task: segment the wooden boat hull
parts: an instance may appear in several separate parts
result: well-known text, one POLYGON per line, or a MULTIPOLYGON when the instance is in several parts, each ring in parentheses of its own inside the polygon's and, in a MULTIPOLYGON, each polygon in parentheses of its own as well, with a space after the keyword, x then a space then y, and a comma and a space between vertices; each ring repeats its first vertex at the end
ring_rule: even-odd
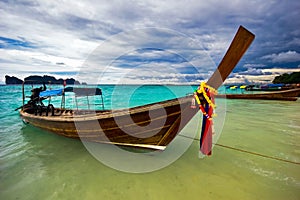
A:
POLYGON ((296 101, 300 95, 300 88, 296 88, 294 89, 286 90, 274 92, 251 94, 224 94, 216 95, 216 98, 238 99, 250 99, 269 100, 277 100, 296 101))
POLYGON ((147 105, 136 107, 130 109, 98 111, 90 111, 64 110, 56 109, 53 116, 46 116, 45 112, 36 115, 27 113, 22 110, 20 112, 21 117, 28 123, 40 128, 47 130, 66 137, 75 138, 79 138, 86 141, 114 144, 128 146, 135 146, 163 150, 196 113, 199 110, 190 108, 192 96, 183 98, 175 99, 147 105))

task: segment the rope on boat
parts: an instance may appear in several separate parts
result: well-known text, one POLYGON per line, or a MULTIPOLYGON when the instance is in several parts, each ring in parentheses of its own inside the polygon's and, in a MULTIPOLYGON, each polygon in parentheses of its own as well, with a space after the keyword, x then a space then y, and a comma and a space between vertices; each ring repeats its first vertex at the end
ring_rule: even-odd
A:
MULTIPOLYGON (((300 165, 300 162, 297 162, 293 161, 280 158, 272 156, 266 155, 259 153, 246 150, 238 148, 232 147, 227 145, 219 144, 214 143, 214 145, 225 148, 249 154, 262 157, 271 159, 279 161, 293 164, 300 165)), ((183 137, 197 141, 201 141, 199 139, 190 137, 188 136, 183 135, 178 135, 182 137, 183 137)))

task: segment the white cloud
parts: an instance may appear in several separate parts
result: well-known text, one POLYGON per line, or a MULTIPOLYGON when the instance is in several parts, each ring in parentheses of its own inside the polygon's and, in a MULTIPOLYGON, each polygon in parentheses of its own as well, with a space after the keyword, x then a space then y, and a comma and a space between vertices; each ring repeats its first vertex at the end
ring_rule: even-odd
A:
POLYGON ((262 70, 261 69, 251 68, 250 68, 246 71, 240 72, 237 74, 242 75, 263 75, 264 74, 262 70))
POLYGON ((273 81, 276 75, 277 76, 285 73, 300 72, 300 67, 299 65, 297 69, 291 68, 282 68, 262 69, 254 69, 247 71, 243 73, 233 73, 232 76, 225 81, 226 84, 243 83, 269 83, 273 81))
POLYGON ((280 68, 264 69, 262 70, 264 73, 269 72, 275 75, 287 73, 298 72, 300 72, 300 67, 299 65, 297 69, 293 68, 280 68))
POLYGON ((283 63, 292 62, 296 62, 300 61, 300 54, 298 52, 294 51, 286 51, 288 52, 283 52, 276 54, 267 55, 262 57, 264 59, 270 60, 273 63, 283 63))
POLYGON ((250 63, 243 65, 243 67, 248 68, 262 68, 266 66, 265 64, 248 64, 250 63))

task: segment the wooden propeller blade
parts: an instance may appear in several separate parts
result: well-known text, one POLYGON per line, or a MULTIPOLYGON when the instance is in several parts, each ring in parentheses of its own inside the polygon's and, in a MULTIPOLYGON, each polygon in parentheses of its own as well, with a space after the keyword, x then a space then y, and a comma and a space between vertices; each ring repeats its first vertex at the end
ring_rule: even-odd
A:
POLYGON ((216 89, 220 87, 228 76, 232 71, 235 67, 254 39, 255 35, 246 29, 242 26, 240 26, 230 46, 222 60, 219 65, 218 68, 213 74, 208 81, 207 84, 216 89))

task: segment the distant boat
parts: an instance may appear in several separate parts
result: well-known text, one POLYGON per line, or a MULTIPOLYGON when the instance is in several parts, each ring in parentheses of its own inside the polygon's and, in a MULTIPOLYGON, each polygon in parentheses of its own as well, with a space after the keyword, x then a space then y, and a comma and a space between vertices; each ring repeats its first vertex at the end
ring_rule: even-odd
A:
MULTIPOLYGON (((87 110, 55 108, 50 104, 46 106, 41 105, 31 106, 25 103, 24 83, 23 86, 23 105, 20 114, 21 118, 26 122, 35 126, 55 133, 66 137, 77 138, 88 141, 143 148, 159 150, 164 150, 167 146, 186 125, 199 110, 191 108, 191 104, 193 97, 192 95, 180 98, 139 106, 127 109, 111 110, 87 110), (148 114, 151 113, 151 118, 148 114)), ((221 62, 218 68, 208 81, 207 84, 216 89, 219 88, 231 72, 250 45, 254 38, 254 35, 241 26, 234 38, 227 52, 221 62)), ((79 89, 73 88, 75 95, 85 95, 87 96, 92 95, 83 88, 79 89)), ((52 95, 64 95, 64 91, 57 91, 52 94, 49 92, 49 97, 52 95)), ((94 94, 95 95, 102 95, 99 88, 94 88, 94 94), (99 94, 95 93, 97 89, 99 94)))
POLYGON ((246 90, 251 91, 276 91, 292 89, 293 88, 288 85, 282 84, 267 84, 263 85, 250 85, 245 88, 246 90))
POLYGON ((292 89, 280 91, 266 92, 262 93, 250 94, 219 94, 214 97, 218 98, 237 99, 251 99, 270 100, 277 100, 296 101, 300 95, 300 88, 294 88, 296 89, 292 89))

